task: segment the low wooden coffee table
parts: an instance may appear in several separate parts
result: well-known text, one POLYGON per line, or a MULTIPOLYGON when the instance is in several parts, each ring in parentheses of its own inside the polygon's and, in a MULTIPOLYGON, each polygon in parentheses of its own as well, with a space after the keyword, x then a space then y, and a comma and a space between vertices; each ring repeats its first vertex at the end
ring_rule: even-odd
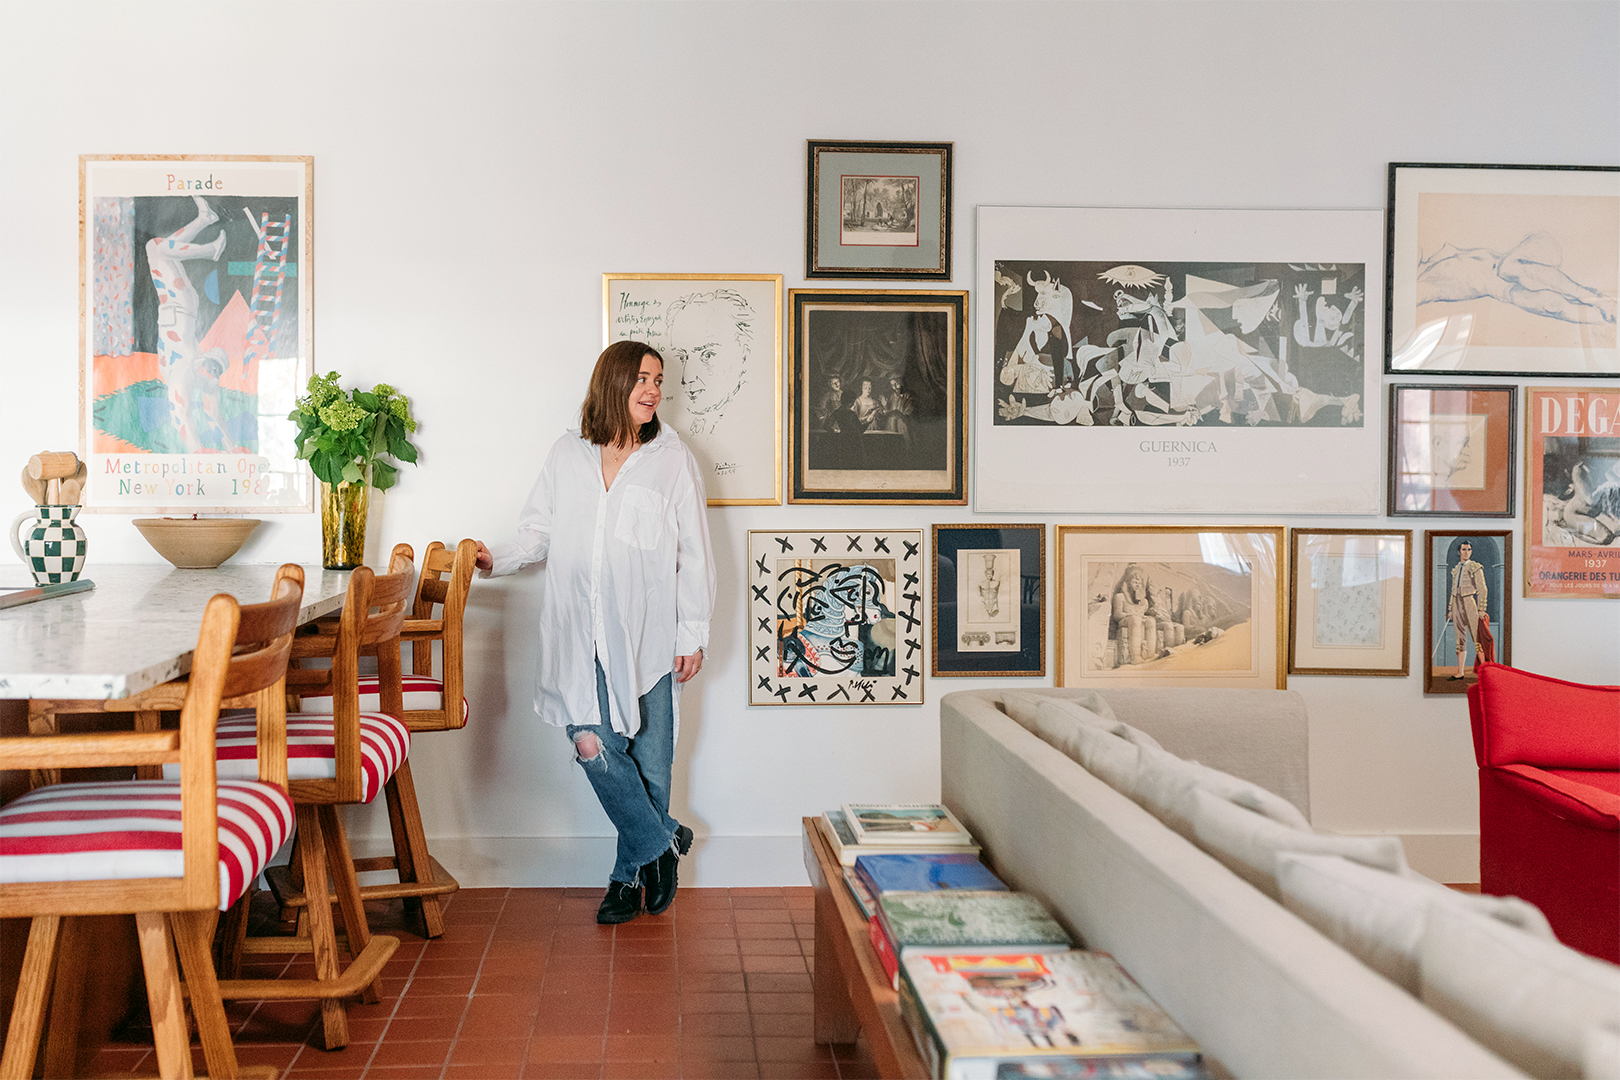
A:
POLYGON ((815 890, 816 909, 813 1032, 816 1043, 851 1043, 863 1031, 879 1072, 885 1078, 926 1078, 930 1075, 900 1014, 899 999, 870 944, 867 923, 844 882, 842 868, 823 831, 825 826, 821 818, 802 818, 806 867, 815 890))

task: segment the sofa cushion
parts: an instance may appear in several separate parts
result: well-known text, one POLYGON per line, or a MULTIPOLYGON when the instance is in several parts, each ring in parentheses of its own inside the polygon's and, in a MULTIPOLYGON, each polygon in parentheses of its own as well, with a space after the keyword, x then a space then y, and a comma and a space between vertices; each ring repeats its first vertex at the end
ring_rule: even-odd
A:
POLYGON ((1035 711, 1044 703, 1060 703, 1088 713, 1100 720, 1111 721, 1115 719, 1112 708, 1102 696, 1094 691, 1071 692, 1071 696, 1058 697, 1050 690, 1039 691, 1005 690, 1001 696, 1004 711, 1024 728, 1032 730, 1035 711))
POLYGON ((1420 951, 1431 906, 1446 905, 1496 918, 1550 942, 1556 939, 1545 918, 1536 906, 1514 897, 1492 897, 1457 892, 1415 874, 1402 876, 1375 869, 1341 857, 1283 852, 1277 858, 1277 878, 1281 901, 1286 907, 1375 970, 1415 995, 1420 992, 1420 951))
POLYGON ((1099 726, 1076 719, 1064 709, 1043 707, 1036 712, 1033 733, 1118 791, 1128 795, 1136 783, 1139 770, 1139 747, 1099 726))
POLYGON ((1422 1001, 1483 1044, 1536 1078, 1580 1076, 1589 1033, 1598 1026, 1620 1024, 1620 967, 1584 955, 1568 947, 1527 934, 1500 921, 1444 905, 1432 905, 1421 951, 1422 1001))
POLYGON ((1518 764, 1611 771, 1620 769, 1620 687, 1578 684, 1495 664, 1480 664, 1477 685, 1469 689, 1469 700, 1477 760, 1480 766, 1518 764))
POLYGON ((1193 840, 1192 793, 1199 790, 1268 818, 1284 827, 1310 832, 1309 822, 1293 804, 1257 785, 1198 763, 1184 760, 1157 747, 1139 747, 1139 768, 1134 786, 1127 794, 1170 827, 1188 838, 1193 840))
POLYGON ((1591 1028, 1586 1032, 1583 1049, 1583 1080, 1620 1080, 1620 1024, 1602 1023, 1591 1028))

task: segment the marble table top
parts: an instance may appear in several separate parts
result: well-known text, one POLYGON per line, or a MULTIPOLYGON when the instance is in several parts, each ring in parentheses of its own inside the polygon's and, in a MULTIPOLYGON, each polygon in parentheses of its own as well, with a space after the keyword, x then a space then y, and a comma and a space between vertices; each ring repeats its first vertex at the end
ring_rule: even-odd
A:
MULTIPOLYGON (((96 564, 87 567, 85 576, 96 584, 93 590, 0 610, 0 698, 108 699, 125 697, 188 673, 206 601, 217 593, 230 593, 246 604, 268 599, 277 564, 229 564, 213 570, 176 569, 165 564, 96 564)), ((342 609, 350 574, 307 565, 301 622, 342 609)), ((21 564, 0 573, 0 585, 17 586, 31 582, 21 564)))

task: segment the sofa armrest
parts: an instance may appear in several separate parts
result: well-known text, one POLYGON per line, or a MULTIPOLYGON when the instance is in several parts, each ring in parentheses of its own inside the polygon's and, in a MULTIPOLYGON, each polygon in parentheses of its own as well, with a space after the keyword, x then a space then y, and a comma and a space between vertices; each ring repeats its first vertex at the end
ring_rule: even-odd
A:
POLYGON ((1558 817, 1601 830, 1620 831, 1620 796, 1592 785, 1582 783, 1566 776, 1560 776, 1531 765, 1509 764, 1490 770, 1499 774, 1502 783, 1533 801, 1543 804, 1558 817))

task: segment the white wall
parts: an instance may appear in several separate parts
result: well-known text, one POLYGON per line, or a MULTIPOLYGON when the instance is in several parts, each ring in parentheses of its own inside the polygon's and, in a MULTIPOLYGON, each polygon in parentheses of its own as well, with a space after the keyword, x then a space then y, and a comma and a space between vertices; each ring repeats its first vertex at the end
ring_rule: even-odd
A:
MULTIPOLYGON (((354 382, 390 381, 415 398, 422 460, 373 511, 372 554, 400 541, 507 536, 543 452, 575 415, 600 339, 601 272, 777 272, 801 286, 806 138, 954 140, 956 148, 956 287, 971 287, 976 204, 1312 207, 1383 207, 1388 161, 1620 163, 1620 5, 1608 3, 964 3, 134 3, 0 4, 0 352, 0 463, 77 440, 77 156, 82 153, 313 154, 315 161, 315 363, 354 382)), ((922 708, 746 708, 740 572, 749 527, 916 527, 971 518, 967 508, 780 507, 710 511, 722 583, 709 663, 685 701, 675 811, 709 839, 689 880, 708 885, 799 882, 798 819, 850 799, 924 800, 938 797, 937 698, 977 680, 931 680, 922 708)), ((474 586, 469 632, 474 720, 463 733, 423 737, 413 757, 430 838, 467 884, 598 884, 607 876, 610 830, 559 733, 541 729, 528 707, 542 572, 474 586)), ((1475 777, 1464 698, 1425 698, 1418 675, 1405 679, 1294 677, 1310 708, 1315 819, 1328 829, 1405 834, 1420 865, 1451 881, 1474 874, 1475 777)), ((1515 664, 1580 681, 1620 682, 1620 604, 1515 599, 1515 664)), ((238 560, 318 560, 315 517, 270 518, 238 560)), ((123 517, 90 517, 91 563, 158 560, 123 517)), ((1275 523, 1367 527, 1376 520, 1276 518, 1275 523)), ((375 813, 355 823, 360 835, 384 831, 375 813)))

